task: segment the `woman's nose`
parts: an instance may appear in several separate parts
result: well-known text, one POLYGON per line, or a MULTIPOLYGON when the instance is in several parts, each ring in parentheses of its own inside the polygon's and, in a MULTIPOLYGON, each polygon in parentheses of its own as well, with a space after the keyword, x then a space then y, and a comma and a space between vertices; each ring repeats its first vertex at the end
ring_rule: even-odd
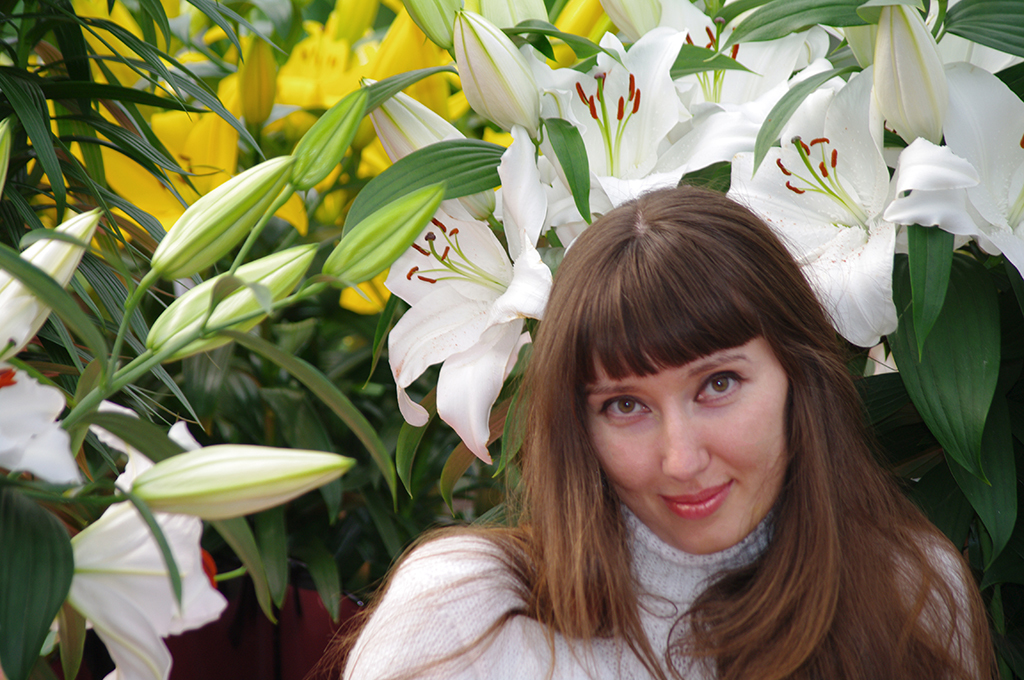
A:
POLYGON ((667 414, 663 422, 663 437, 662 470, 665 475, 680 480, 689 480, 700 474, 710 463, 710 454, 699 428, 694 426, 682 413, 667 414))

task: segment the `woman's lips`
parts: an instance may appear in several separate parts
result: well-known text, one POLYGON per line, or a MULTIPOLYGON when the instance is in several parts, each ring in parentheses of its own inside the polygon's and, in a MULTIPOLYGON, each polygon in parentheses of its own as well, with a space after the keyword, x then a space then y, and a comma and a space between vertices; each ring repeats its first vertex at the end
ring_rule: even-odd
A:
POLYGON ((661 496, 671 511, 682 518, 690 520, 697 520, 709 517, 720 507, 726 498, 733 482, 732 480, 722 485, 706 489, 697 493, 670 497, 661 496))

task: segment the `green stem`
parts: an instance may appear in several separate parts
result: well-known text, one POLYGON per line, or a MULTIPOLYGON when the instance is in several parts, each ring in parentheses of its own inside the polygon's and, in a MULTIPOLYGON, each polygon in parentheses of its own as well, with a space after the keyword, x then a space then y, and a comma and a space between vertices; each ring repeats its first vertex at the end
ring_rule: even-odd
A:
POLYGON ((275 201, 250 232, 235 258, 228 272, 232 276, 245 259, 261 233, 270 219, 290 198, 295 190, 290 182, 284 188, 275 201))
POLYGON ((142 279, 126 300, 124 313, 110 356, 110 361, 105 382, 109 383, 117 369, 118 359, 130 322, 131 317, 147 291, 160 276, 156 271, 150 270, 142 279))

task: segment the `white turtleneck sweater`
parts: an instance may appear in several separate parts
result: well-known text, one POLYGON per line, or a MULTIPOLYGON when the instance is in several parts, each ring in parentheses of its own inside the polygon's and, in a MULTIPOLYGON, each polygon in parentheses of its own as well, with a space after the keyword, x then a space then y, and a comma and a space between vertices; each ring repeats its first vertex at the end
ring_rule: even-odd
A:
MULTIPOLYGON (((556 636, 553 658, 541 623, 518 615, 500 627, 494 637, 451 660, 430 667, 429 663, 466 648, 503 615, 524 605, 495 545, 481 537, 451 536, 428 543, 414 551, 399 567, 386 594, 350 654, 344 677, 348 680, 379 680, 417 670, 413 677, 462 680, 620 680, 649 678, 649 673, 619 639, 597 639, 582 643, 556 636)), ((674 624, 709 583, 723 571, 749 564, 767 545, 770 529, 767 519, 740 543, 719 553, 693 556, 665 544, 628 510, 624 517, 631 539, 634 573, 639 590, 641 622, 655 652, 663 659, 674 624)), ((679 671, 692 680, 706 680, 706 672, 696 665, 679 671)))

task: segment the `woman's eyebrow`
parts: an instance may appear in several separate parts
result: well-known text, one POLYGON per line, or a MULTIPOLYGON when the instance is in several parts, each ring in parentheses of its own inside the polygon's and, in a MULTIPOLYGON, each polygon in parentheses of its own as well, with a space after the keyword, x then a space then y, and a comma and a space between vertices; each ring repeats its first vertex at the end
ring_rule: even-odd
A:
POLYGON ((749 357, 743 351, 724 351, 696 360, 687 366, 687 374, 692 377, 705 372, 711 371, 723 365, 738 361, 750 363, 749 357))

